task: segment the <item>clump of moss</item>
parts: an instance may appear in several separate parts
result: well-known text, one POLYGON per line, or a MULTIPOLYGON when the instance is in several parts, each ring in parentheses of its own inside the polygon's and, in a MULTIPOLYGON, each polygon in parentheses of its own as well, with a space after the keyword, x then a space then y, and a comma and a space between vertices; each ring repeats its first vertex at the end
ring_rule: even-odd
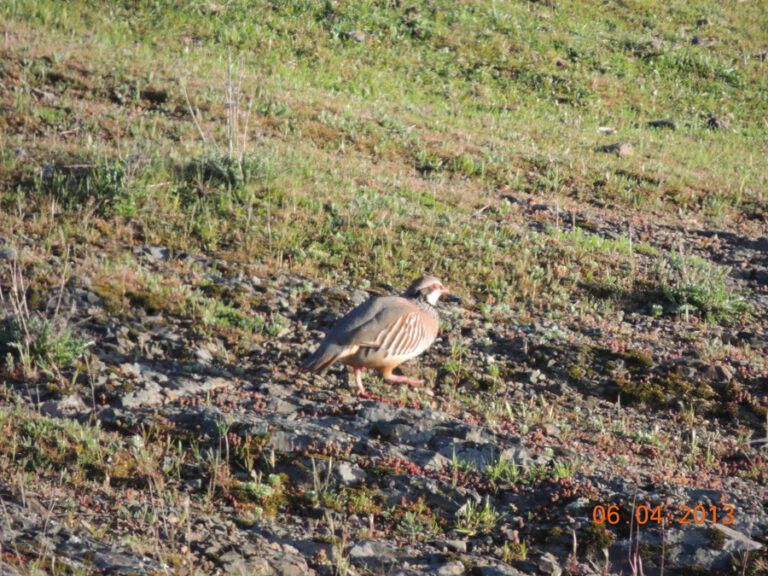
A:
POLYGON ((566 367, 566 373, 572 380, 576 381, 580 381, 584 377, 585 371, 583 368, 574 364, 571 364, 566 367))
POLYGON ((646 372, 654 366, 653 358, 648 354, 638 350, 630 350, 623 354, 622 356, 625 362, 627 369, 632 373, 637 373, 646 372))
POLYGON ((639 382, 621 379, 618 379, 613 381, 620 388, 622 401, 631 404, 639 403, 654 407, 661 407, 666 405, 667 399, 662 387, 652 382, 639 382))
POLYGON ((710 401, 716 394, 710 385, 704 380, 693 380, 685 376, 681 367, 662 373, 652 381, 635 381, 623 379, 617 379, 613 382, 621 389, 622 397, 632 403, 639 403, 658 408, 668 405, 670 400, 678 401, 688 405, 710 407, 710 401))
POLYGON ((768 406, 752 406, 751 409, 753 413, 757 416, 760 421, 764 422, 768 421, 768 406))
POLYGON ((109 283, 98 283, 94 285, 93 290, 103 301, 104 309, 110 314, 119 314, 122 310, 123 291, 119 288, 109 283))
POLYGON ((712 410, 712 414, 726 419, 733 419, 738 418, 739 414, 739 408, 737 402, 725 402, 727 403, 722 403, 717 406, 712 410))
POLYGON ((31 310, 37 310, 41 308, 43 299, 43 294, 42 290, 35 287, 30 287, 26 293, 27 307, 31 310))
POLYGON ((689 380, 683 373, 682 367, 678 367, 660 375, 657 380, 658 385, 664 389, 669 394, 685 402, 690 402, 708 400, 716 394, 706 381, 702 380, 689 380))
POLYGON ((141 308, 150 314, 156 314, 164 310, 164 303, 160 297, 144 290, 135 291, 127 292, 126 296, 130 301, 133 306, 141 308))
POLYGON ((595 232, 598 228, 597 224, 593 222, 581 219, 577 219, 576 222, 576 226, 581 229, 586 230, 590 232, 595 232))
POLYGON ((722 550, 726 541, 726 537, 724 533, 713 526, 709 531, 709 544, 710 548, 717 550, 722 550))
POLYGON ((638 547, 638 551, 642 559, 651 559, 658 558, 661 554, 661 547, 652 545, 641 541, 638 547))
POLYGON ((583 555, 589 556, 611 545, 615 539, 615 535, 609 530, 600 525, 592 524, 582 529, 579 535, 578 542, 579 553, 583 555))
POLYGON ((153 314, 164 313, 172 315, 178 315, 182 312, 179 307, 161 296, 153 293, 147 290, 139 290, 135 291, 127 291, 126 296, 132 305, 136 307, 141 308, 149 314, 153 314))

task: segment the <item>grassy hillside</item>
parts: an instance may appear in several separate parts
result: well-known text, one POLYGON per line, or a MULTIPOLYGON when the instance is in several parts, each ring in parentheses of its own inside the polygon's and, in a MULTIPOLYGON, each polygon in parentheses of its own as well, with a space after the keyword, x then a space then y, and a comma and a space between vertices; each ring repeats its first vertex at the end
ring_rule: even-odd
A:
MULTIPOLYGON (((571 239, 547 238, 520 228, 519 211, 503 199, 513 193, 573 211, 609 209, 621 220, 677 222, 704 228, 742 224, 754 233, 765 221, 767 75, 765 61, 767 15, 756 2, 694 6, 675 3, 440 3, 231 2, 222 4, 110 3, 7 2, 3 7, 2 198, 7 227, 33 231, 50 242, 140 242, 221 253, 242 261, 261 262, 271 270, 284 266, 329 279, 391 281, 427 268, 452 280, 458 289, 532 303, 580 298, 575 286, 585 277, 571 239), (547 272, 539 282, 530 274, 559 260, 569 269, 564 279, 547 272), (635 151, 629 155, 599 151, 620 141, 635 151), (669 120, 675 129, 648 126, 659 120, 669 120), (199 131, 189 111, 198 111, 199 131)), ((614 257, 600 272, 627 281, 614 257)))

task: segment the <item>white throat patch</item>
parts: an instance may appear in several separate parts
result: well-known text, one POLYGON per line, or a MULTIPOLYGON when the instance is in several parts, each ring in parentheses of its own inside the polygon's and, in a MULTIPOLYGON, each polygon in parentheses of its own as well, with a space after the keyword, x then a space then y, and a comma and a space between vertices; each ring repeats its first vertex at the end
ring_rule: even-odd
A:
POLYGON ((426 297, 427 302, 431 305, 434 306, 437 304, 438 300, 441 295, 440 291, 436 290, 430 292, 426 297))

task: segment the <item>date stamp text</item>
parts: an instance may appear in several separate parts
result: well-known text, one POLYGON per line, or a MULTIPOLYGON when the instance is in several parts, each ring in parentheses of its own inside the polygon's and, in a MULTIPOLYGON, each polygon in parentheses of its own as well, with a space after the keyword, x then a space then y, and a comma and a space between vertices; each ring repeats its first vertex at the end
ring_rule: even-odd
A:
MULTIPOLYGON (((654 506, 640 505, 629 512, 616 505, 596 505, 593 509, 593 519, 596 524, 606 524, 613 525, 634 523, 640 525, 644 525, 650 522, 660 524, 668 517, 661 505, 654 506)), ((682 524, 703 524, 708 522, 728 525, 734 523, 734 507, 730 505, 714 506, 707 507, 703 505, 692 506, 684 505, 679 507, 679 514, 675 514, 670 521, 682 524)))

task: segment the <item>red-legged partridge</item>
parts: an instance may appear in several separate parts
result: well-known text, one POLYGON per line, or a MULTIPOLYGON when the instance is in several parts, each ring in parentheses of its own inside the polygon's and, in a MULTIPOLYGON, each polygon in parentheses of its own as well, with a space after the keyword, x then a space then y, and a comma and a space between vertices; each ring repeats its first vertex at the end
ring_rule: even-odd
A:
POLYGON ((430 347, 438 334, 439 324, 438 312, 435 307, 440 296, 449 292, 436 277, 424 276, 414 281, 401 296, 374 297, 359 305, 337 322, 318 347, 302 364, 301 371, 320 372, 338 360, 354 368, 355 380, 359 394, 365 394, 361 376, 362 368, 379 369, 385 380, 416 385, 423 381, 393 374, 393 369, 404 362, 418 356, 430 347))

